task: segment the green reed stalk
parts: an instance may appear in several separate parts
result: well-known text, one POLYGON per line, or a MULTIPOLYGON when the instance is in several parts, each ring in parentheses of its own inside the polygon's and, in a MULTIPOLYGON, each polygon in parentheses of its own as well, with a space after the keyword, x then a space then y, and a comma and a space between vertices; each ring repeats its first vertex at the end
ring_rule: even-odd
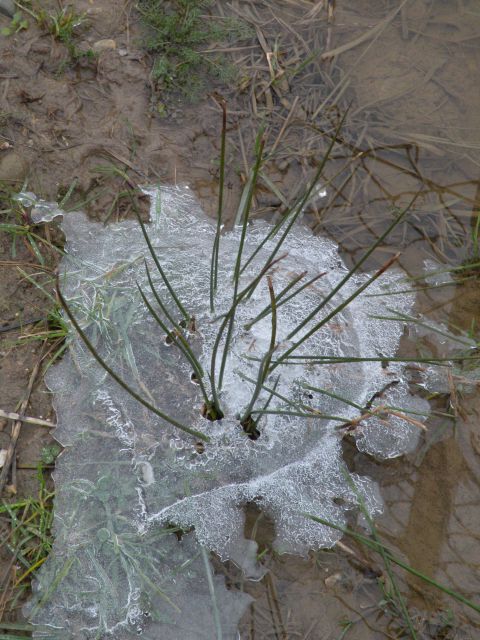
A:
POLYGON ((388 227, 384 233, 373 243, 362 257, 348 272, 314 310, 286 337, 291 340, 308 322, 314 318, 317 314, 342 288, 348 282, 375 250, 391 232, 403 219, 419 195, 417 194, 388 227))
POLYGON ((222 129, 221 140, 220 163, 220 174, 219 191, 217 213, 217 219, 216 232, 212 250, 210 278, 210 311, 214 314, 214 298, 217 287, 218 271, 218 264, 220 240, 224 190, 225 174, 226 135, 227 121, 227 117, 226 102, 223 100, 218 102, 222 109, 222 129))
MULTIPOLYGON (((256 148, 256 158, 246 199, 242 213, 242 228, 233 277, 233 288, 234 286, 233 301, 237 298, 240 276, 240 270, 243 250, 253 196, 262 159, 264 146, 263 131, 261 130, 257 136, 255 148, 256 148)), ((230 317, 221 363, 218 382, 218 389, 221 390, 223 382, 224 373, 234 327, 235 317, 235 311, 238 305, 232 304, 233 312, 230 317)))
MULTIPOLYGON (((174 325, 175 329, 173 342, 180 350, 192 367, 196 375, 205 402, 209 401, 208 395, 204 386, 203 381, 204 372, 193 353, 187 341, 183 335, 179 326, 174 325)), ((161 319, 153 308, 137 281, 136 284, 145 305, 152 316, 166 334, 168 337, 171 331, 165 323, 161 319)))
POLYGON ((267 276, 268 287, 270 296, 271 316, 271 333, 269 349, 265 355, 259 367, 258 376, 253 395, 247 408, 243 416, 239 422, 242 423, 249 418, 255 403, 260 393, 269 371, 272 356, 276 346, 277 324, 277 311, 275 295, 272 280, 270 276, 267 276))
POLYGON ((247 267, 266 243, 269 240, 275 236, 284 224, 288 222, 287 227, 267 260, 268 263, 273 259, 280 249, 287 236, 298 217, 302 213, 316 186, 326 164, 348 112, 347 110, 342 118, 335 132, 324 156, 320 164, 308 189, 300 200, 273 228, 265 237, 256 249, 252 253, 243 266, 242 271, 247 267))
MULTIPOLYGON (((213 398, 216 407, 220 408, 219 398, 217 390, 216 379, 216 363, 219 347, 225 330, 231 321, 235 314, 237 307, 258 284, 269 269, 284 258, 284 254, 269 264, 265 265, 256 277, 235 297, 229 310, 225 315, 218 331, 212 351, 210 370, 209 374, 213 398)), ((226 350, 224 349, 222 357, 222 364, 224 365, 223 361, 226 357, 226 350)))
POLYGON ((137 211, 137 218, 140 224, 142 232, 152 258, 162 279, 179 310, 187 322, 190 320, 190 314, 187 312, 177 296, 166 275, 162 267, 151 242, 142 219, 137 211))
MULTIPOLYGON (((386 271, 398 258, 400 254, 397 254, 389 259, 383 266, 349 297, 324 318, 313 326, 307 333, 282 354, 274 364, 272 370, 315 333, 323 326, 346 307, 366 289, 386 271)), ((296 334, 298 328, 289 335, 296 334)), ((305 321, 299 324, 303 326, 305 321)), ((309 318, 314 316, 310 313, 309 318)), ((331 298, 330 294, 326 298, 331 298)))
MULTIPOLYGON (((277 298, 277 309, 291 300, 326 274, 328 272, 324 272, 312 278, 305 283, 294 292, 287 297, 283 297, 303 276, 306 272, 301 276, 296 278, 282 290, 277 298)), ((251 321, 245 325, 244 329, 249 330, 255 324, 269 313, 271 309, 271 305, 269 304, 251 321)))

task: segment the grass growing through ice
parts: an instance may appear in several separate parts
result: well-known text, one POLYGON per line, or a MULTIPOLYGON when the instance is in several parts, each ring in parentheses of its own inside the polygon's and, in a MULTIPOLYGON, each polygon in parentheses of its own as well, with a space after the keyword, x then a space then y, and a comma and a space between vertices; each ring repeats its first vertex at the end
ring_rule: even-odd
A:
MULTIPOLYGON (((308 363, 318 365, 336 362, 407 361, 393 357, 333 358, 318 354, 296 355, 297 349, 341 312, 366 290, 396 261, 399 253, 388 260, 360 286, 323 318, 316 320, 317 316, 325 307, 349 282, 386 238, 408 214, 415 201, 416 195, 402 211, 397 211, 386 229, 347 273, 318 304, 288 335, 289 346, 283 350, 276 337, 276 318, 280 306, 297 295, 324 273, 295 288, 302 278, 296 277, 281 291, 275 294, 269 274, 273 266, 283 259, 282 246, 318 185, 346 116, 346 113, 340 120, 323 157, 319 159, 314 177, 300 195, 249 256, 244 255, 245 240, 247 235, 254 193, 263 162, 264 136, 262 129, 257 136, 255 146, 255 160, 241 197, 237 217, 240 235, 232 278, 232 298, 230 307, 221 319, 212 350, 209 371, 203 371, 188 338, 197 332, 193 315, 180 301, 180 297, 173 287, 150 240, 147 229, 137 212, 137 218, 154 265, 167 289, 170 301, 162 298, 156 289, 149 269, 145 264, 150 291, 148 295, 137 283, 142 301, 169 341, 177 347, 193 369, 195 380, 200 387, 204 400, 202 415, 209 420, 220 420, 224 417, 221 396, 224 374, 239 305, 247 305, 250 296, 265 278, 268 283, 270 302, 260 314, 247 323, 246 328, 251 328, 261 317, 272 316, 270 348, 258 361, 258 372, 251 398, 239 420, 240 426, 252 440, 259 438, 258 423, 263 414, 285 414, 308 418, 312 411, 289 400, 287 412, 257 407, 257 400, 261 390, 267 390, 272 395, 278 395, 269 382, 277 368, 308 363), (240 290, 240 276, 268 241, 274 242, 273 248, 251 281, 240 290), (171 301, 182 321, 177 321, 167 310, 171 301)), ((91 339, 77 321, 72 306, 64 299, 57 282, 57 291, 60 302, 83 341, 96 360, 119 385, 137 401, 168 423, 189 434, 206 442, 210 439, 205 433, 192 429, 166 413, 136 391, 99 355, 91 339)), ((226 107, 221 102, 222 118, 220 165, 220 183, 215 236, 211 254, 210 281, 210 310, 214 313, 222 225, 223 185, 225 173, 226 107)), ((397 312, 380 319, 404 322, 421 322, 415 318, 397 312)), ((381 407, 413 424, 415 419, 397 411, 397 407, 381 407)), ((412 358, 416 363, 443 364, 442 359, 428 358, 412 358)), ((372 415, 373 409, 358 407, 360 413, 359 420, 372 415)), ((459 346, 465 348, 472 346, 458 337, 459 346)), ((343 417, 322 416, 331 419, 347 422, 343 417)), ((475 357, 462 355, 460 359, 475 357)), ((316 389, 321 394, 326 390, 316 389)))
MULTIPOLYGON (((479 356, 464 353, 448 358, 422 357, 400 358, 392 356, 332 357, 313 353, 297 356, 296 349, 348 306, 387 270, 398 256, 390 259, 342 302, 320 320, 315 319, 328 302, 345 287, 392 230, 407 217, 415 199, 401 211, 396 211, 385 232, 368 248, 360 259, 309 315, 302 319, 289 335, 290 346, 284 348, 276 342, 277 315, 285 302, 297 296, 310 284, 325 274, 320 274, 306 283, 301 282, 306 273, 294 277, 281 291, 275 292, 270 275, 272 267, 283 259, 282 248, 291 229, 303 211, 312 193, 323 177, 323 171, 334 145, 335 135, 326 153, 318 162, 318 168, 311 182, 250 255, 243 255, 254 193, 263 162, 263 132, 256 139, 256 156, 242 196, 237 221, 242 225, 232 278, 232 295, 229 309, 218 320, 218 329, 212 350, 209 370, 205 371, 199 362, 191 344, 191 337, 197 330, 192 311, 182 302, 149 238, 147 225, 137 216, 150 255, 167 292, 162 296, 155 286, 151 272, 145 263, 148 290, 138 285, 141 300, 170 343, 179 350, 192 369, 203 396, 203 416, 209 420, 221 420, 224 415, 221 398, 223 376, 239 305, 248 305, 249 297, 261 282, 267 281, 270 300, 260 314, 250 320, 245 327, 250 328, 262 317, 271 317, 270 344, 263 356, 251 358, 259 363, 256 378, 239 374, 255 385, 250 400, 238 419, 239 426, 252 441, 261 437, 259 422, 263 415, 294 415, 308 420, 313 417, 339 421, 339 428, 354 428, 360 421, 378 413, 394 415, 412 424, 420 425, 417 414, 392 406, 362 407, 328 390, 306 385, 306 389, 314 394, 329 395, 359 410, 358 420, 348 420, 340 416, 325 416, 311 407, 294 401, 279 394, 277 388, 283 367, 308 363, 316 365, 357 362, 416 362, 446 366, 453 361, 478 360, 479 356), (240 288, 240 275, 269 240, 274 247, 249 283, 240 288), (286 405, 286 410, 270 410, 269 405, 272 397, 279 397, 286 405), (267 402, 258 403, 261 389, 269 394, 267 402)), ((309 515, 314 520, 349 535, 381 556, 389 582, 385 590, 385 598, 402 617, 405 631, 414 640, 418 637, 392 569, 396 565, 432 584, 475 610, 480 608, 461 596, 418 572, 401 561, 382 543, 364 505, 360 502, 372 532, 369 537, 309 515)), ((209 437, 202 431, 196 431, 165 412, 132 388, 98 353, 90 329, 82 328, 76 318, 74 302, 66 302, 57 280, 58 298, 68 317, 94 358, 115 381, 136 400, 167 423, 199 440, 209 443, 209 437)), ((226 110, 222 104, 223 114, 220 165, 220 184, 215 235, 211 255, 209 296, 210 310, 215 314, 219 255, 220 255, 225 165, 226 110)), ((412 321, 416 319, 397 313, 395 317, 385 316, 385 320, 412 321)), ((459 347, 472 347, 460 340, 459 347)), ((343 120, 338 124, 337 133, 342 125, 343 120)))
MULTIPOLYGON (((36 310, 27 310, 27 318, 6 326, 1 333, 19 329, 21 334, 11 342, 7 342, 7 346, 14 346, 27 343, 48 343, 48 366, 54 362, 64 351, 68 334, 68 327, 61 312, 61 308, 55 297, 51 292, 54 281, 53 270, 63 253, 58 240, 52 237, 48 228, 42 228, 32 223, 29 216, 28 208, 19 201, 11 187, 4 183, 0 185, 0 214, 5 222, 0 223, 0 233, 10 239, 10 260, 5 263, 16 269, 21 280, 27 282, 40 291, 47 304, 47 311, 42 310, 37 317, 30 317, 36 310), (20 258, 20 253, 26 249, 31 258, 28 273, 24 257, 20 258)), ((64 207, 71 193, 67 192, 62 202, 64 207)))

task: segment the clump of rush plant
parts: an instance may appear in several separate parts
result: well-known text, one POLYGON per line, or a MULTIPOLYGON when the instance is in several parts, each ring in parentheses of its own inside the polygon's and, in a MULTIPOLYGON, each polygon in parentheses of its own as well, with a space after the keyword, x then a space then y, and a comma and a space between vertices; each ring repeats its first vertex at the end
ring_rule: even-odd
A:
MULTIPOLYGON (((335 296, 345 287, 384 239, 405 217, 411 205, 399 213, 385 231, 356 264, 329 292, 307 316, 288 334, 285 348, 277 342, 277 311, 280 306, 302 292, 312 280, 286 295, 299 281, 298 276, 285 288, 276 294, 270 275, 273 269, 285 256, 282 252, 282 246, 315 191, 345 118, 340 122, 325 154, 319 163, 314 176, 307 188, 276 225, 270 228, 263 239, 248 258, 244 255, 254 193, 264 157, 264 139, 262 131, 258 134, 255 147, 255 160, 241 199, 237 218, 241 230, 232 278, 232 300, 230 308, 218 318, 218 328, 211 352, 209 369, 205 372, 190 342, 198 336, 195 318, 181 302, 180 297, 171 284, 140 215, 137 216, 150 255, 170 297, 170 301, 162 297, 155 286, 149 266, 145 263, 149 292, 136 283, 143 303, 166 337, 166 341, 178 348, 191 367, 193 380, 200 388, 204 400, 201 410, 203 417, 210 421, 222 420, 226 414, 221 399, 227 361, 237 320, 236 316, 241 305, 246 305, 260 284, 267 281, 270 301, 261 316, 271 316, 270 347, 259 360, 257 378, 248 380, 255 386, 249 402, 237 418, 240 427, 252 441, 260 437, 258 422, 262 416, 273 412, 268 410, 268 406, 258 407, 261 393, 267 391, 271 397, 276 396, 274 374, 280 366, 295 365, 296 350, 340 313, 382 275, 397 260, 398 254, 390 259, 350 295, 319 320, 321 313, 335 296), (273 248, 252 280, 246 285, 241 283, 241 277, 247 268, 274 241, 273 248), (179 319, 169 310, 173 301, 179 319)), ((87 347, 97 361, 123 389, 144 406, 170 424, 204 441, 209 441, 208 436, 181 423, 174 417, 168 415, 130 386, 100 355, 77 320, 57 284, 58 297, 68 316, 87 347)), ((210 312, 215 317, 219 264, 219 249, 221 240, 225 166, 226 126, 226 105, 222 102, 223 116, 220 161, 220 179, 216 229, 211 256, 210 281, 210 312)), ((308 419, 316 413, 305 405, 288 400, 289 414, 308 419)), ((257 317, 250 322, 250 327, 258 321, 257 317)))
POLYGON ((144 46, 154 55, 152 78, 156 90, 171 93, 179 93, 185 98, 194 99, 199 96, 208 77, 225 82, 231 80, 235 74, 235 68, 225 60, 225 56, 216 54, 213 47, 216 43, 241 39, 250 36, 250 29, 241 20, 210 15, 206 13, 212 4, 211 0, 173 0, 166 2, 159 0, 140 0, 138 7, 147 30, 144 46))
MULTIPOLYGON (((191 577, 178 588, 176 563, 186 566, 182 550, 168 532, 173 526, 184 532, 190 550, 234 560, 244 545, 243 508, 252 502, 279 523, 281 549, 303 555, 320 546, 331 547, 346 531, 347 513, 359 505, 373 518, 380 510, 368 478, 350 474, 355 491, 343 477, 342 437, 353 433, 363 452, 393 457, 409 450, 430 411, 426 401, 416 403, 404 363, 449 365, 452 361, 470 359, 471 342, 462 341, 460 358, 395 357, 404 326, 416 319, 409 315, 415 296, 403 297, 389 308, 366 297, 399 280, 393 273, 378 281, 399 256, 395 255, 372 273, 359 272, 389 233, 407 216, 412 203, 391 215, 386 229, 349 270, 341 263, 335 244, 315 237, 297 223, 321 185, 328 186, 324 171, 344 121, 332 129, 327 150, 318 158, 313 177, 275 223, 252 220, 254 196, 265 162, 266 133, 262 129, 255 139, 255 154, 240 200, 235 229, 223 231, 227 116, 225 102, 218 102, 223 112, 216 222, 205 219, 187 188, 151 187, 151 223, 127 219, 111 229, 97 223, 94 229, 83 214, 66 215, 62 228, 72 241, 57 278, 58 299, 81 340, 72 339, 70 352, 48 376, 52 391, 57 394, 57 422, 76 446, 58 461, 68 467, 59 486, 59 522, 67 522, 50 564, 46 567, 31 618, 41 625, 54 609, 61 634, 75 602, 81 620, 90 619, 91 602, 99 603, 98 634, 130 619, 131 585, 145 596, 145 611, 159 615, 151 627, 161 629, 157 637, 185 637, 184 609, 177 612, 171 604, 192 593, 191 577), (148 495, 139 537, 136 506, 148 495), (163 633, 163 607, 169 612, 167 634, 163 633), (45 610, 45 600, 55 597, 60 604, 45 610), (112 581, 102 567, 116 568, 112 581), (375 319, 388 313, 388 325, 375 319), (162 589, 155 601, 154 584, 162 589), (53 595, 62 580, 61 594, 53 595), (80 527, 79 516, 89 525, 80 527), (313 522, 302 516, 313 513, 313 522)), ((382 556, 389 581, 385 597, 402 619, 402 627, 414 638, 415 629, 390 567, 397 562, 387 548, 382 556)), ((205 558, 207 577, 195 593, 206 593, 212 577, 205 558)), ((217 607, 211 604, 218 638, 222 637, 217 607)), ((371 549, 383 553, 372 530, 371 549)), ((115 170, 127 187, 130 181, 115 170)))

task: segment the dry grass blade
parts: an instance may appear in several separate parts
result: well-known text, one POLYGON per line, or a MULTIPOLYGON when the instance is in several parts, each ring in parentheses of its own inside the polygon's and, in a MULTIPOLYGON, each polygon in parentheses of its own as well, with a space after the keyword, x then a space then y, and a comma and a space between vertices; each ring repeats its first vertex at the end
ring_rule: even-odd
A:
MULTIPOLYGON (((22 420, 16 420, 12 429, 11 438, 7 450, 5 461, 0 474, 0 495, 1 495, 5 486, 15 453, 16 446, 22 427, 22 420)), ((30 376, 25 396, 20 405, 19 412, 21 415, 26 411, 34 385, 41 368, 42 358, 42 352, 34 367, 30 376)))
POLYGON ((50 428, 54 428, 56 425, 50 421, 45 420, 38 418, 23 415, 18 413, 12 412, 7 412, 0 409, 0 418, 4 418, 10 420, 19 421, 24 423, 33 424, 50 428))

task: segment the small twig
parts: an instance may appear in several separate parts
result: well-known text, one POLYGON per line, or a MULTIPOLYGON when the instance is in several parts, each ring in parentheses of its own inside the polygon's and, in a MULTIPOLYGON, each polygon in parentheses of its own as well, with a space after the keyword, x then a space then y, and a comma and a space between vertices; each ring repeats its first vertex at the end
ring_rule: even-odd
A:
POLYGON ((32 417, 24 416, 18 413, 12 412, 7 412, 0 409, 0 418, 5 418, 10 420, 19 421, 25 423, 38 425, 50 428, 55 428, 56 426, 55 424, 49 421, 37 418, 32 417))
POLYGON ((284 122, 282 127, 268 155, 272 157, 279 144, 284 134, 292 119, 299 101, 299 97, 296 96, 293 103, 288 115, 284 122))
MULTIPOLYGON (((11 439, 7 451, 5 462, 0 474, 0 495, 1 495, 5 486, 15 452, 16 444, 20 435, 22 424, 22 420, 16 420, 12 429, 11 439)), ((21 403, 19 410, 20 415, 24 413, 29 403, 34 384, 40 370, 43 354, 42 352, 32 371, 28 384, 26 393, 24 399, 21 403)))

